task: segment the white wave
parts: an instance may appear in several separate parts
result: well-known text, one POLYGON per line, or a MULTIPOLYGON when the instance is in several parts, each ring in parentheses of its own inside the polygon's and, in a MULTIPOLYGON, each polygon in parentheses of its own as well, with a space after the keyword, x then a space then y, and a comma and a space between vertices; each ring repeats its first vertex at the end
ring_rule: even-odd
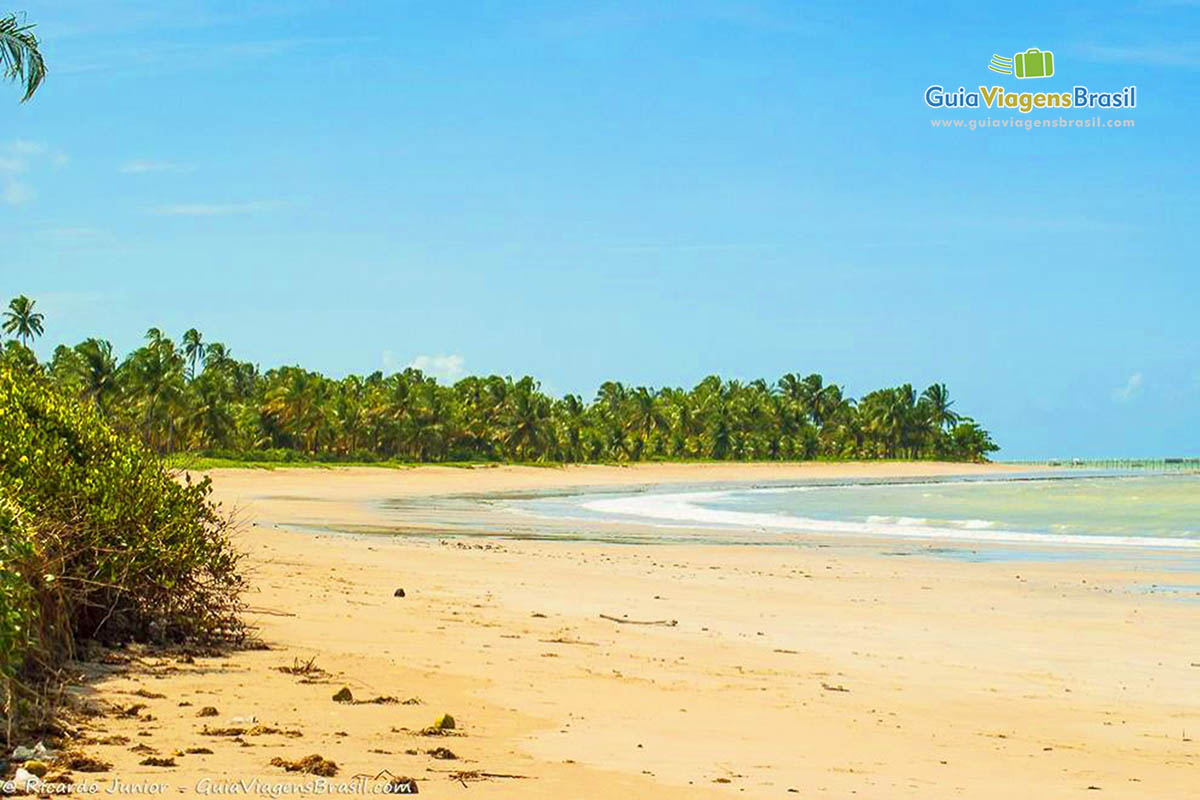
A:
POLYGON ((977 519, 967 519, 963 520, 951 520, 952 524, 968 530, 976 530, 987 529, 995 527, 995 522, 989 520, 977 519))
POLYGON ((873 516, 864 522, 813 519, 780 513, 748 512, 709 508, 698 504, 724 498, 729 492, 713 491, 669 494, 644 494, 596 499, 583 502, 580 507, 591 512, 620 517, 655 521, 662 527, 694 527, 698 525, 724 528, 770 530, 782 533, 803 533, 835 535, 884 536, 911 539, 973 541, 1000 543, 1061 544, 1083 546, 1200 549, 1200 540, 1177 538, 1037 533, 998 529, 988 520, 956 520, 957 527, 938 527, 921 518, 873 516))

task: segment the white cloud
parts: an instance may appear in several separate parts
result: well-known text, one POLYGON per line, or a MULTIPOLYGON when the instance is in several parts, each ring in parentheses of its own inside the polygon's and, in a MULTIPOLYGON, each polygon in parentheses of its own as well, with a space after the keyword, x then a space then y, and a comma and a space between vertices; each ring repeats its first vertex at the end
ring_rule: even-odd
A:
POLYGON ((9 151, 16 154, 26 156, 35 156, 44 154, 48 151, 48 147, 44 143, 27 140, 14 140, 7 146, 9 151))
POLYGON ((12 206, 18 206, 23 205, 30 201, 34 195, 33 190, 26 184, 19 181, 10 180, 5 183, 3 188, 0 192, 0 199, 6 204, 12 206))
POLYGON ((1144 380, 1141 372, 1134 372, 1129 377, 1124 385, 1115 389, 1112 393, 1113 400, 1119 403, 1127 403, 1131 401, 1141 394, 1143 387, 1144 380))
POLYGON ((127 162, 120 167, 120 172, 128 174, 139 174, 165 172, 181 172, 189 170, 186 166, 170 162, 142 159, 136 159, 127 162))
MULTIPOLYGON (((36 173, 39 167, 43 167, 48 164, 54 167, 60 167, 66 164, 68 159, 65 153, 53 149, 44 143, 28 140, 12 140, 0 143, 0 174, 14 175, 20 173, 36 173)), ((24 205, 35 197, 35 193, 30 183, 9 178, 0 187, 0 202, 12 206, 24 205)))
MULTIPOLYGON (((453 354, 449 355, 419 355, 407 366, 421 371, 425 374, 446 382, 456 381, 465 375, 465 359, 460 355, 453 354)), ((389 354, 385 354, 385 360, 389 354)))
POLYGON ((150 213, 157 215, 170 216, 223 216, 249 214, 272 209, 278 204, 261 201, 252 202, 219 204, 198 203, 184 204, 170 204, 151 208, 150 213))

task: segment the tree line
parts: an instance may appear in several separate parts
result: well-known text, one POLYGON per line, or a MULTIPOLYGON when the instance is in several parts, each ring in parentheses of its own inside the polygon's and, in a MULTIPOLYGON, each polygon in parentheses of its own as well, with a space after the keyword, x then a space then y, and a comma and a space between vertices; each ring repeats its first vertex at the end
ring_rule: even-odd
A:
POLYGON ((532 377, 471 376, 445 386, 416 369, 335 379, 294 365, 261 371, 257 365, 236 359, 225 344, 207 341, 195 328, 184 333, 178 344, 156 327, 149 330, 142 345, 120 360, 107 340, 90 338, 72 347, 58 346, 48 363, 38 363, 29 345, 43 333, 44 319, 24 295, 13 300, 4 316, 5 359, 44 374, 54 385, 94 406, 106 421, 160 453, 201 452, 247 459, 288 456, 335 460, 438 462, 485 460, 532 462, 611 462, 678 459, 729 460, 877 459, 881 458, 981 460, 998 448, 977 421, 957 413, 945 385, 938 382, 919 392, 909 384, 872 391, 856 400, 818 374, 785 374, 775 382, 726 380, 710 375, 691 388, 628 386, 612 381, 603 383, 590 402, 578 395, 549 397, 532 377))

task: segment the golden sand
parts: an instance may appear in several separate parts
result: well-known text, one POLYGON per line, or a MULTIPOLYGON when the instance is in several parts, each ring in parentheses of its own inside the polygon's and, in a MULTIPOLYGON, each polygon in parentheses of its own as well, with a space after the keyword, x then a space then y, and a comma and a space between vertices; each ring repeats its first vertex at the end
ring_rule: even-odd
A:
MULTIPOLYGON (((1187 798, 1200 793, 1200 624, 1196 605, 1136 591, 1146 584, 1187 582, 1160 560, 965 563, 921 555, 887 557, 888 543, 850 546, 825 538, 812 547, 633 546, 499 539, 352 537, 309 532, 312 525, 405 527, 406 509, 381 509, 379 499, 562 487, 823 477, 931 475, 1006 469, 924 463, 823 465, 640 465, 635 467, 231 470, 213 473, 217 496, 245 520, 238 540, 248 555, 250 619, 269 648, 189 660, 148 654, 93 684, 101 701, 146 708, 90 722, 91 737, 126 737, 86 748, 115 766, 98 782, 158 780, 190 796, 231 780, 300 783, 308 778, 269 763, 318 755, 339 765, 336 781, 383 772, 417 778, 422 796, 544 798, 894 798, 1187 798), (449 736, 419 735, 447 712, 457 723, 449 736), (174 767, 142 766, 143 759, 177 753, 174 767), (242 735, 205 735, 206 728, 244 728, 242 735), (345 686, 357 703, 331 699, 345 686), (314 659, 315 670, 283 672, 314 659), (608 618, 677 624, 623 624, 608 618)), ((428 532, 428 509, 413 528, 428 532)))

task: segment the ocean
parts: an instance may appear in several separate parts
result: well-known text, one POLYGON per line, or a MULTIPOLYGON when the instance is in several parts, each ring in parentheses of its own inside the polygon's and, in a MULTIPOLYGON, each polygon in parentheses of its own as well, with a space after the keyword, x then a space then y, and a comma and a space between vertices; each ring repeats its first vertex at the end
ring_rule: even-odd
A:
POLYGON ((849 538, 876 537, 931 542, 1187 550, 1200 553, 1200 474, 1062 471, 980 478, 878 481, 874 480, 817 481, 782 485, 733 485, 656 489, 634 492, 595 492, 509 500, 506 506, 536 516, 639 523, 652 540, 657 529, 663 541, 677 541, 679 528, 702 531, 705 543, 770 544, 816 536, 849 538))

